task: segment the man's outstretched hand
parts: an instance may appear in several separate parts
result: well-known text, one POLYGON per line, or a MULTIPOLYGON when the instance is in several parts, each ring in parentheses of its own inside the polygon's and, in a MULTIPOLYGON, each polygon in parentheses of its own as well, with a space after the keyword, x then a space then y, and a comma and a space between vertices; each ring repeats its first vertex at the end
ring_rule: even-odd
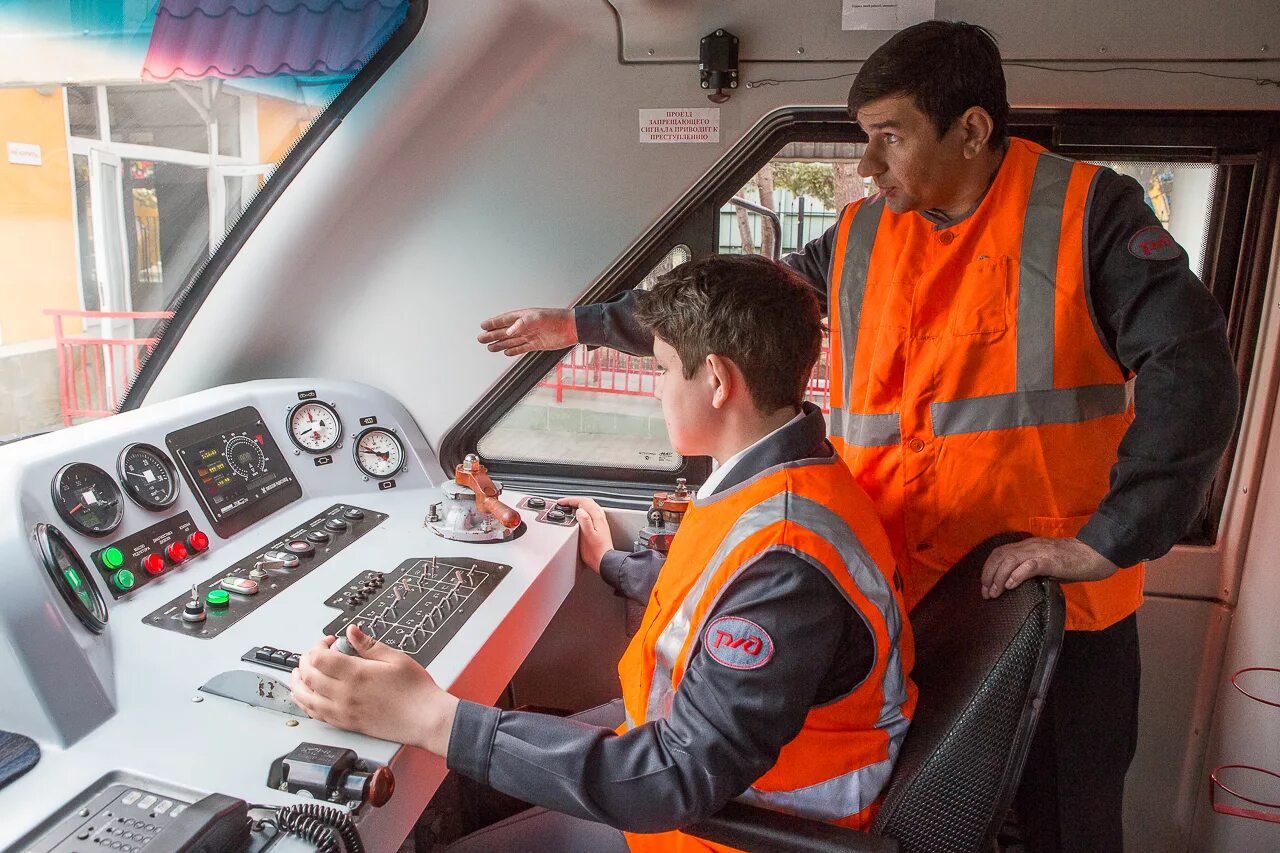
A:
POLYGON ((1064 582, 1098 580, 1111 576, 1119 568, 1089 546, 1075 538, 1056 538, 1034 537, 996 548, 987 559, 982 571, 981 590, 984 598, 995 598, 1005 591, 1013 589, 1030 578, 1040 576, 1052 577, 1064 582))
POLYGON ((481 326, 484 331, 476 339, 493 352, 502 352, 509 356, 517 356, 534 351, 562 349, 579 343, 572 309, 527 308, 501 314, 482 321, 481 326))

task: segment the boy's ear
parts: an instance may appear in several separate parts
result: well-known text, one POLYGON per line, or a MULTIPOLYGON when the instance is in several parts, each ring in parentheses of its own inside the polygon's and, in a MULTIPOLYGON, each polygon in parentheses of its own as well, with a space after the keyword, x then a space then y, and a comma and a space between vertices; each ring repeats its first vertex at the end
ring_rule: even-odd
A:
POLYGON ((718 409, 724 408, 733 396, 741 391, 740 379, 736 367, 731 360, 716 354, 709 354, 706 359, 706 381, 710 384, 711 400, 711 405, 718 409))

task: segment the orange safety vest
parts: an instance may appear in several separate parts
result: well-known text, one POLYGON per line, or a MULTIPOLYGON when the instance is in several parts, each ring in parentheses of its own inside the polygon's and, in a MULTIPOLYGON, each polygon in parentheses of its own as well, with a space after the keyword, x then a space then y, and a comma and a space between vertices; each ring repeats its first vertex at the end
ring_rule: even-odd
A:
MULTIPOLYGON (((869 500, 838 456, 777 466, 736 487, 698 502, 686 513, 652 593, 641 626, 618 665, 627 720, 618 731, 668 716, 690 658, 726 585, 745 567, 770 550, 795 553, 829 575, 873 632, 876 654, 872 673, 846 696, 810 710, 798 735, 783 747, 775 764, 737 799, 746 803, 858 828, 870 825, 914 709, 916 690, 908 677, 913 663, 913 644, 889 542, 869 500)), ((673 831, 654 834, 626 834, 632 851, 732 850, 673 831)), ((725 645, 749 654, 772 653, 746 622, 737 636, 730 633, 725 645)))
MULTIPOLYGON (((880 512, 906 580, 908 606, 914 605, 959 558, 991 534, 1024 529, 1037 536, 1074 537, 1106 495, 1118 445, 1133 417, 1126 373, 1105 348, 1088 312, 1084 230, 1091 187, 1101 167, 1063 159, 1030 142, 1014 138, 986 196, 970 217, 940 230, 918 213, 894 214, 879 197, 852 203, 842 213, 829 276, 833 357, 830 370, 832 440, 880 512)), ((1100 581, 1066 584, 1067 629, 1100 631, 1134 612, 1142 601, 1143 568, 1140 564, 1100 581)))

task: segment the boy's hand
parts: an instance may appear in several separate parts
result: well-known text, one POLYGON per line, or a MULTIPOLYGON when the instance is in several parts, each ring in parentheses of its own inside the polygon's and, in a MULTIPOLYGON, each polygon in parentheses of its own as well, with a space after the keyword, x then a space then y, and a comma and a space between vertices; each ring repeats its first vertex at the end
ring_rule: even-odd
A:
POLYGON ((600 570, 600 564, 604 554, 613 548, 612 539, 604 511, 593 499, 579 497, 566 497, 558 499, 558 503, 576 508, 576 516, 579 528, 579 551, 581 560, 598 574, 600 570))
POLYGON ((575 319, 573 309, 526 308, 502 314, 482 321, 481 326, 484 332, 476 338, 493 352, 501 351, 510 356, 517 356, 533 351, 561 349, 572 346, 578 342, 575 319))
POLYGON ((449 739, 458 700, 440 688, 423 668, 406 654, 374 640, 353 624, 348 628, 347 637, 360 656, 347 656, 331 649, 336 637, 326 637, 304 655, 291 680, 293 700, 311 717, 338 727, 390 741, 421 747, 439 755, 447 755, 449 739))

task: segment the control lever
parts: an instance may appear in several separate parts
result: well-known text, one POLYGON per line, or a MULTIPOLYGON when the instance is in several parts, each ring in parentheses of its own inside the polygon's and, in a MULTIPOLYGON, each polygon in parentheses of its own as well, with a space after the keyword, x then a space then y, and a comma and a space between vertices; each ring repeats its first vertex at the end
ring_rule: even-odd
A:
POLYGON ((483 465, 475 454, 467 454, 462 462, 455 467, 455 482, 474 491, 476 496, 476 507, 478 512, 493 515, 505 528, 515 528, 522 522, 518 512, 498 499, 498 491, 489 476, 487 467, 483 465))
POLYGON ((367 802, 376 807, 384 805, 395 792, 395 780, 392 771, 387 767, 364 761, 352 750, 327 745, 303 742, 289 754, 276 759, 271 765, 267 783, 269 787, 293 793, 305 793, 319 800, 359 805, 367 802))

